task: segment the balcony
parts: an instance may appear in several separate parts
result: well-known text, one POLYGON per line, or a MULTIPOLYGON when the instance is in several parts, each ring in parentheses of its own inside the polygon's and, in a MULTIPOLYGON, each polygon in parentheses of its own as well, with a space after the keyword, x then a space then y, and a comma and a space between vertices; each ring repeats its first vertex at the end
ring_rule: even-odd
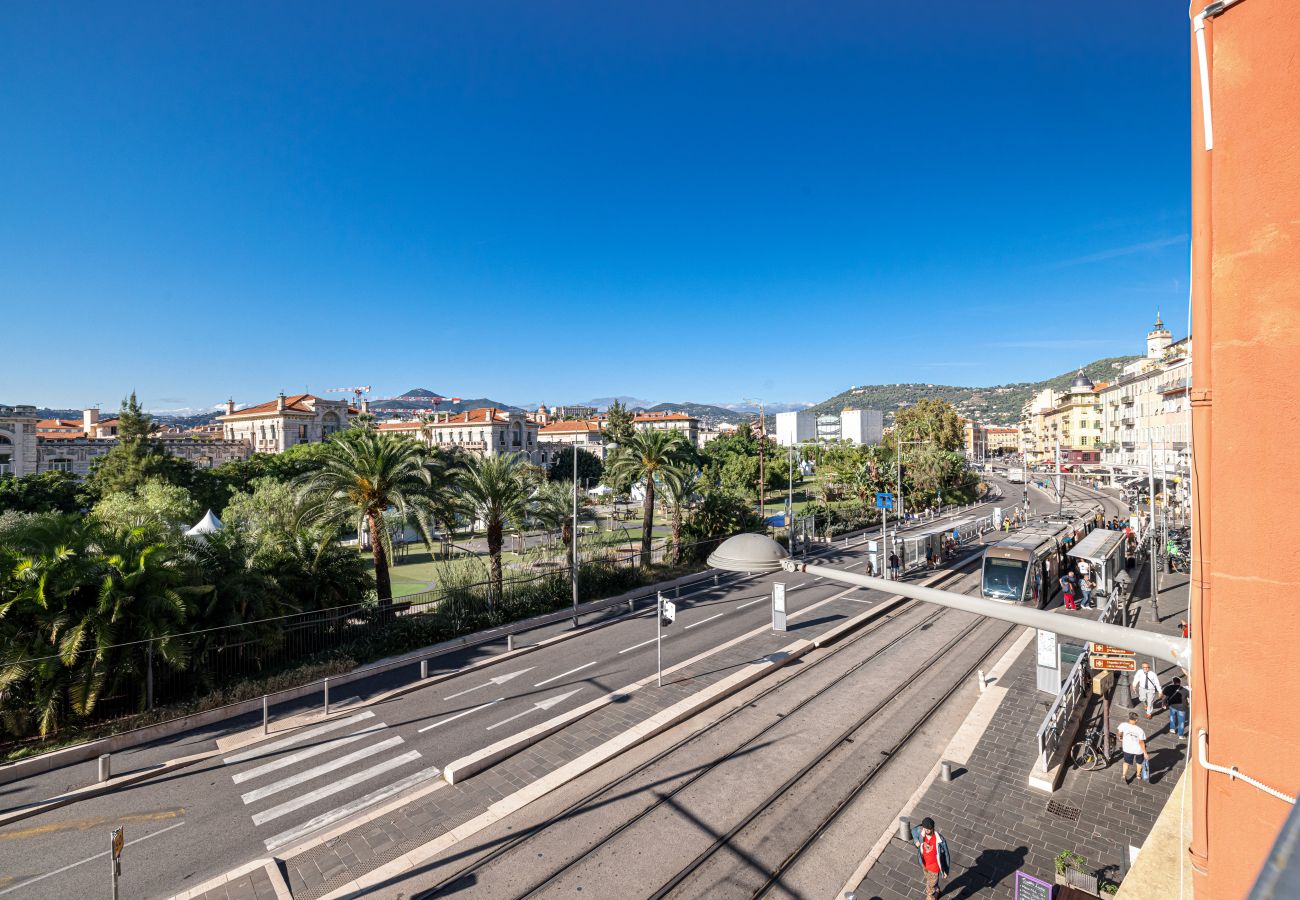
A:
POLYGON ((1135 419, 1131 417, 1125 417, 1120 420, 1122 426, 1130 428, 1135 426, 1135 419))
POLYGON ((1126 395, 1121 398, 1121 403, 1126 406, 1130 406, 1134 404, 1135 399, 1132 395, 1126 395))

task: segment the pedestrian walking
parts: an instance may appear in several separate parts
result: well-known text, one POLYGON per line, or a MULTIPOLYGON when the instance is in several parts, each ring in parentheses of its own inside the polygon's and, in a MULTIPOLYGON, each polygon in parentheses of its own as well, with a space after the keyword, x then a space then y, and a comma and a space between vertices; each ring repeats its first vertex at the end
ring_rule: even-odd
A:
POLYGON ((1146 719, 1151 719, 1156 701, 1161 694, 1161 685, 1158 677, 1150 668, 1149 663, 1143 662, 1140 670, 1133 681, 1133 688, 1136 692, 1139 702, 1145 706, 1146 719))
POLYGON ((1095 604, 1093 602, 1093 593, 1096 587, 1096 583, 1091 574, 1087 573, 1083 578, 1081 587, 1082 601, 1083 608, 1093 608, 1095 604))
POLYGON ((1175 734, 1180 738, 1185 737, 1187 726, 1187 690, 1182 686, 1180 678, 1175 677, 1170 684, 1162 688, 1162 693, 1169 715, 1169 728, 1171 734, 1175 734))
POLYGON ((901 567, 901 562, 896 552, 890 552, 889 559, 889 565, 890 577, 896 580, 900 577, 901 567))
POLYGON ((1131 712, 1128 721, 1117 728, 1117 734, 1121 740, 1121 748, 1123 761, 1122 776, 1126 784, 1132 782, 1128 774, 1130 765, 1135 766, 1135 778, 1142 776, 1144 781, 1149 778, 1149 757, 1146 747, 1146 734, 1138 724, 1138 713, 1131 712))
POLYGON ((923 870, 925 881, 926 900, 938 900, 942 887, 942 880, 948 876, 950 869, 950 858, 946 841, 936 829, 932 818, 926 816, 919 825, 912 828, 912 837, 918 853, 918 860, 923 870))

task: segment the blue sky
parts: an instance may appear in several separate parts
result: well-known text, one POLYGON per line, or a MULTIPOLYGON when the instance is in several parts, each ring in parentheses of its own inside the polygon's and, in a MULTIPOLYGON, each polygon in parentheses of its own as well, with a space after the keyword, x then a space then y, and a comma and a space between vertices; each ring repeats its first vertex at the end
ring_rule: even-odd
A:
POLYGON ((370 383, 381 396, 417 386, 511 402, 569 402, 613 394, 700 402, 821 400, 853 384, 911 381, 981 385, 1042 378, 1104 355, 1137 352, 1158 306, 1177 337, 1186 332, 1189 120, 1186 4, 1113 4, 1102 16, 1040 0, 970 3, 473 3, 10 4, 0 25, 0 402, 112 407, 132 387, 154 409, 259 401, 286 392, 370 383))

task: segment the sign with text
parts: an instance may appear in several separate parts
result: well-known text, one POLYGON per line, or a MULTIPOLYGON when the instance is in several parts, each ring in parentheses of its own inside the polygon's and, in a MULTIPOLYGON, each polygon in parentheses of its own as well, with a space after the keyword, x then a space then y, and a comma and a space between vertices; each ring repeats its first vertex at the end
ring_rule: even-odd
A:
POLYGON ((1015 900, 1052 900, 1054 885, 1018 870, 1015 874, 1015 900))
POLYGON ((778 582, 773 584, 772 631, 786 631, 786 605, 785 584, 778 582))
POLYGON ((1136 670, 1136 663, 1134 658, 1130 656, 1109 655, 1089 654, 1089 666, 1096 670, 1132 672, 1136 670))
POLYGON ((1134 651, 1128 650, 1094 642, 1089 642, 1089 654, 1120 655, 1134 656, 1134 651))

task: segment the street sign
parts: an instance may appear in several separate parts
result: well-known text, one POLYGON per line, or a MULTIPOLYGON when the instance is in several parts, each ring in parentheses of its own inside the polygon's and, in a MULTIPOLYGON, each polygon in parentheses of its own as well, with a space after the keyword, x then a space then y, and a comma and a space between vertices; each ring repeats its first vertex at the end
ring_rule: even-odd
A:
POLYGON ((1134 651, 1128 650, 1094 642, 1089 642, 1089 650, 1090 654, 1116 655, 1121 655, 1134 656, 1134 651))
POLYGON ((1096 670, 1118 671, 1131 672, 1136 671, 1136 663, 1134 658, 1129 656, 1112 656, 1091 654, 1089 658, 1089 666, 1096 670))
POLYGON ((116 860, 120 859, 124 845, 124 829, 120 827, 113 830, 112 835, 112 858, 116 860))
POLYGON ((665 626, 671 624, 675 621, 675 611, 676 613, 675 602, 666 600, 663 603, 663 617, 665 626))
POLYGON ((786 631, 786 608, 785 583, 776 582, 773 586, 772 631, 786 631))
POLYGON ((883 509, 892 509, 894 497, 893 493, 876 493, 875 507, 883 509))

